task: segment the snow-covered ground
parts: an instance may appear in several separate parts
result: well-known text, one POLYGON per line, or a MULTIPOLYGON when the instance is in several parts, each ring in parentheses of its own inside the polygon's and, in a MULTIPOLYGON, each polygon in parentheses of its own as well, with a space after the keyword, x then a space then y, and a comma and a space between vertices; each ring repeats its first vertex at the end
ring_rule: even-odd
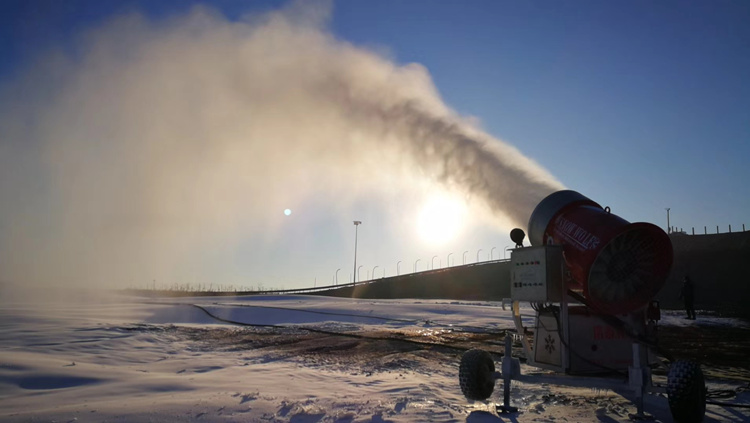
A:
MULTIPOLYGON (((494 403, 470 403, 461 395, 457 374, 462 349, 478 346, 494 351, 502 350, 502 330, 513 328, 509 310, 504 310, 499 303, 438 300, 362 300, 309 296, 208 297, 153 300, 112 294, 61 301, 0 299, 0 421, 121 422, 215 421, 240 422, 362 422, 465 421, 470 422, 523 421, 625 421, 635 409, 630 402, 613 392, 539 384, 514 384, 512 399, 522 412, 508 416, 495 413, 494 403)), ((750 409, 709 405, 705 421, 750 421, 750 409)), ((662 325, 748 325, 742 320, 712 318, 686 321, 677 313, 666 313, 662 325)), ((660 421, 671 421, 666 398, 651 396, 646 409, 660 421)), ((710 389, 732 389, 747 383, 736 380, 710 380, 710 389)), ((730 401, 750 403, 747 392, 730 401)), ((501 402, 501 384, 491 399, 501 402)), ((523 372, 534 370, 523 364, 523 372)))

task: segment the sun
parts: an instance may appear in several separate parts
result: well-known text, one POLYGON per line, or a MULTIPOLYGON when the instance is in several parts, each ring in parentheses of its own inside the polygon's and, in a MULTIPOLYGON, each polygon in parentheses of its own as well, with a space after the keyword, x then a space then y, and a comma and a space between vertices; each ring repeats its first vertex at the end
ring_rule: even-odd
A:
POLYGON ((442 245, 454 239, 460 233, 463 228, 466 209, 464 202, 448 195, 436 195, 425 202, 418 215, 417 220, 417 231, 420 239, 426 243, 434 245, 442 245))

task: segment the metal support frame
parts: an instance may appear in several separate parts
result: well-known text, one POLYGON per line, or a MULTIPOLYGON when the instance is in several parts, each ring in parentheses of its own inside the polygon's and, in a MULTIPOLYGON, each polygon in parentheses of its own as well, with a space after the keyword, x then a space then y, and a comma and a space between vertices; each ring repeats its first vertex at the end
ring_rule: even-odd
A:
MULTIPOLYGON (((649 393, 665 393, 665 388, 652 385, 651 371, 648 366, 648 350, 646 346, 637 342, 632 343, 633 365, 628 368, 628 380, 608 377, 582 376, 568 375, 570 364, 569 342, 570 338, 569 327, 569 300, 567 285, 563 276, 562 281, 563 294, 560 303, 560 338, 564 341, 561 350, 561 366, 555 366, 535 362, 533 349, 538 345, 530 345, 520 313, 520 301, 512 300, 512 314, 517 333, 530 366, 552 370, 559 374, 538 373, 522 374, 519 359, 511 357, 512 347, 512 337, 509 333, 505 339, 505 350, 501 368, 502 372, 495 372, 495 380, 503 379, 503 404, 496 406, 498 413, 516 413, 519 409, 510 405, 510 393, 512 380, 527 383, 546 383, 555 385, 604 389, 611 389, 622 394, 632 401, 638 412, 630 417, 634 419, 647 419, 651 417, 644 412, 644 396, 649 393), (629 398, 627 393, 632 393, 629 398)), ((560 270, 564 276, 564 263, 560 270)))
POLYGON ((561 261, 560 266, 561 283, 562 287, 561 304, 561 316, 560 320, 561 322, 560 329, 562 332, 560 335, 562 341, 561 356, 561 365, 563 373, 567 373, 570 369, 570 360, 568 346, 570 345, 569 322, 568 297, 567 293, 568 289, 565 277, 564 261, 561 261))
POLYGON ((512 310, 514 323, 516 328, 516 332, 521 340, 525 355, 530 363, 533 363, 533 353, 532 348, 525 334, 525 328, 524 328, 520 313, 520 301, 512 301, 512 310))
POLYGON ((666 393, 663 387, 652 386, 651 373, 646 363, 647 351, 645 345, 633 343, 634 365, 630 367, 628 380, 624 382, 621 378, 586 376, 581 376, 562 374, 536 373, 521 374, 520 360, 511 356, 512 335, 506 335, 505 342, 505 350, 501 366, 502 371, 494 374, 495 380, 503 379, 503 405, 496 405, 497 411, 504 414, 518 412, 518 407, 511 406, 510 392, 513 380, 525 383, 547 384, 574 387, 582 387, 598 389, 610 389, 621 394, 633 402, 637 410, 636 414, 630 415, 632 419, 646 420, 652 417, 644 412, 644 398, 646 394, 666 393))

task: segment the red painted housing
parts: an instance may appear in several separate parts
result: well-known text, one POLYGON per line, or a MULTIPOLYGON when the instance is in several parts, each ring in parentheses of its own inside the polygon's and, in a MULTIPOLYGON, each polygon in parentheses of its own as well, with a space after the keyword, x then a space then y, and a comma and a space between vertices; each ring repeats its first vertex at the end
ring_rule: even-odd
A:
POLYGON ((658 227, 649 223, 630 223, 611 213, 592 200, 575 191, 566 190, 553 193, 540 202, 533 212, 529 222, 529 238, 532 245, 557 244, 563 246, 563 254, 573 280, 569 288, 581 290, 591 305, 601 312, 609 314, 623 314, 645 306, 663 287, 672 265, 673 253, 671 242, 666 233, 658 227))

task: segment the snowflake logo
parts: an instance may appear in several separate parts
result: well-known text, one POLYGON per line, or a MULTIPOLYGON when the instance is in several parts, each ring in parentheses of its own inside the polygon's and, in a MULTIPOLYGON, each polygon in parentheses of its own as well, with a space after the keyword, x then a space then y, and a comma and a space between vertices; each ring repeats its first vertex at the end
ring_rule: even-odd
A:
POLYGON ((545 350, 550 354, 555 351, 555 340, 549 333, 545 339, 545 350))

